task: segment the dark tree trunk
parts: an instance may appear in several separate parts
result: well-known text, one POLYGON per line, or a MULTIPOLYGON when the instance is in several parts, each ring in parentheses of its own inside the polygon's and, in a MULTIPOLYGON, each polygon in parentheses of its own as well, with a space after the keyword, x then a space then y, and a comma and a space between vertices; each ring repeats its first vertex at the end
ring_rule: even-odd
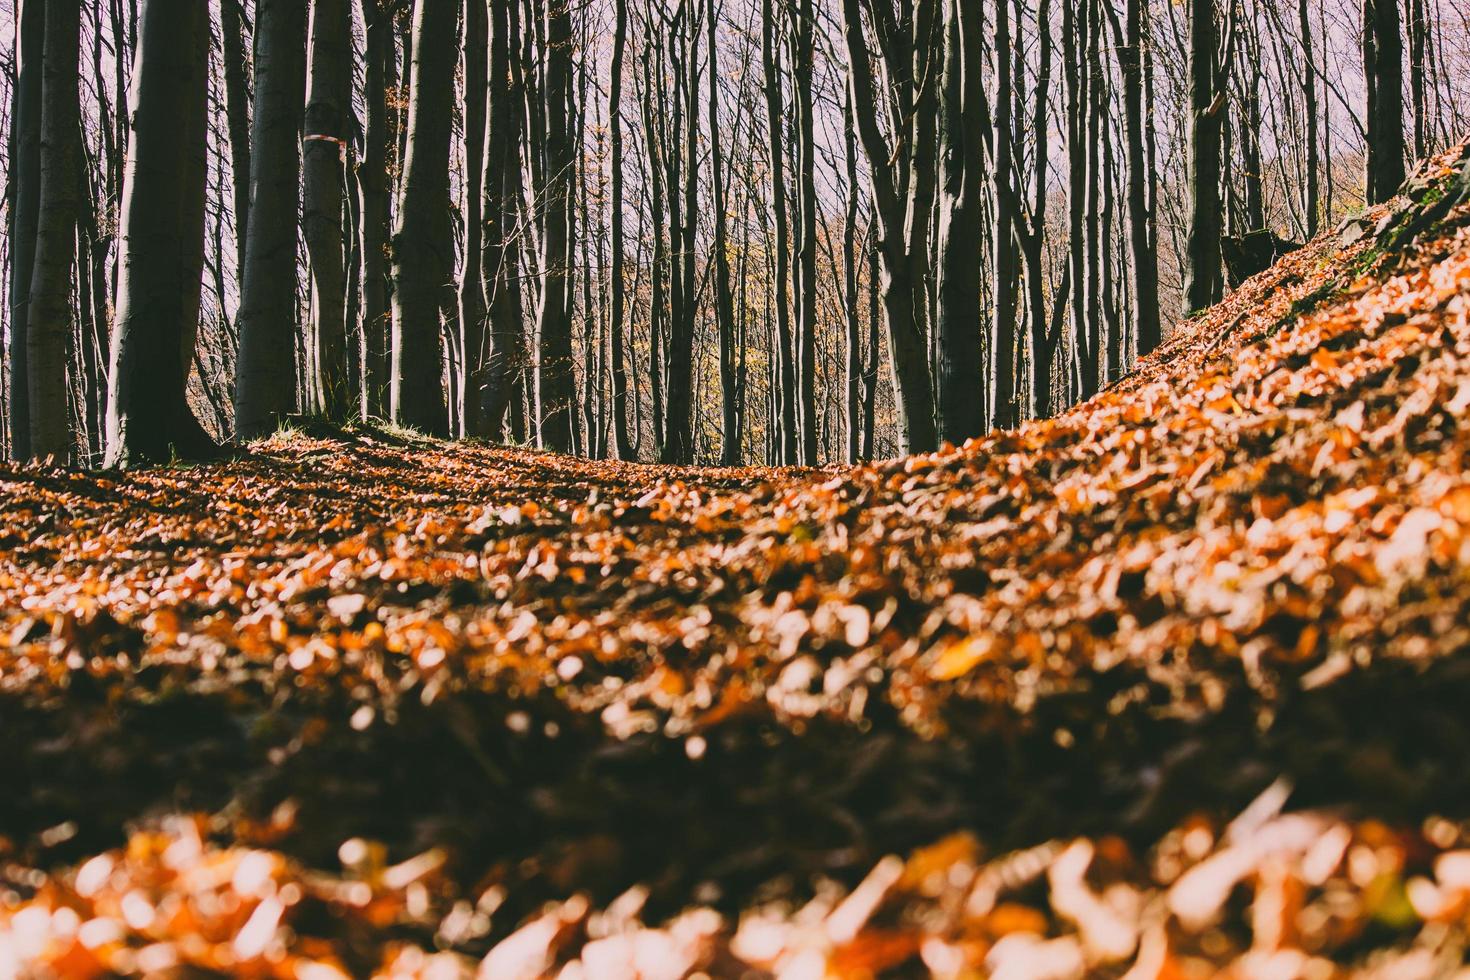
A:
POLYGON ((389 308, 389 253, 392 230, 392 219, 389 160, 396 156, 397 136, 392 122, 397 113, 388 106, 389 73, 395 62, 393 20, 383 6, 386 0, 360 0, 366 31, 364 102, 365 106, 364 158, 356 173, 362 201, 361 235, 362 239, 362 308, 363 328, 361 344, 362 384, 360 407, 365 417, 383 417, 387 412, 389 308))
POLYGON ((343 230, 344 170, 351 73, 351 21, 348 0, 312 0, 308 86, 303 143, 303 226, 311 276, 311 332, 314 341, 312 383, 316 410, 332 421, 344 421, 351 407, 347 360, 345 246, 343 230))
POLYGON ((1399 0, 1363 0, 1362 42, 1367 91, 1366 127, 1367 131, 1366 190, 1368 203, 1384 202, 1397 194, 1404 181, 1406 172, 1406 149, 1403 115, 1403 47, 1400 32, 1399 0))
POLYGON ((813 107, 813 59, 815 23, 811 0, 800 0, 797 21, 793 80, 796 98, 798 186, 798 259, 796 299, 797 303, 797 367, 801 443, 801 463, 810 467, 819 464, 816 400, 817 218, 815 174, 816 170, 813 107))
POLYGON ((225 106, 231 154, 235 224, 237 273, 244 268, 249 215, 251 167, 250 126, 250 98, 243 26, 243 0, 221 0, 221 20, 225 106))
POLYGON ((68 459, 72 446, 67 384, 68 345, 74 323, 71 295, 76 223, 79 211, 80 165, 79 71, 80 5, 74 0, 46 0, 41 93, 39 200, 27 327, 27 367, 30 419, 30 453, 33 458, 68 459))
POLYGON ((482 206, 485 180, 485 134, 487 122, 488 41, 487 0, 464 0, 464 42, 463 46, 465 173, 465 254, 459 287, 459 309, 464 358, 461 409, 463 435, 482 436, 486 433, 483 417, 486 357, 486 300, 481 275, 484 230, 482 206))
POLYGON ((31 282, 34 269, 40 186, 41 95, 45 13, 45 0, 17 0, 15 11, 15 80, 11 137, 10 268, 10 404, 11 454, 17 459, 29 459, 31 454, 29 376, 27 355, 31 282))
POLYGON ((709 139, 712 161, 712 207, 714 223, 713 252, 715 271, 716 312, 718 327, 722 417, 722 461, 729 466, 738 466, 741 461, 742 447, 736 362, 736 326, 729 260, 725 193, 727 183, 720 142, 718 102, 719 98, 719 75, 717 65, 717 11, 715 0, 709 0, 706 10, 708 42, 708 95, 709 139))
POLYGON ((615 0, 615 32, 613 42, 609 102, 609 117, 611 152, 611 281, 610 346, 613 428, 616 452, 620 459, 630 460, 635 457, 633 441, 630 435, 628 408, 628 380, 625 358, 626 285, 624 281, 624 146, 621 107, 627 25, 627 0, 615 0))
POLYGON ((1155 245, 1154 218, 1151 206, 1154 176, 1147 162, 1143 62, 1143 51, 1148 29, 1146 0, 1127 0, 1125 39, 1119 50, 1123 79, 1126 151, 1127 156, 1128 248, 1132 284, 1132 328, 1137 355, 1142 356, 1154 350, 1162 340, 1158 288, 1158 262, 1155 245))
POLYGON ((488 305, 489 338, 481 422, 490 438, 501 438, 508 407, 514 404, 514 383, 524 370, 526 355, 522 321, 523 311, 517 272, 517 246, 511 235, 522 187, 518 108, 523 98, 511 71, 511 59, 519 44, 514 32, 513 0, 492 0, 490 24, 489 107, 483 213, 484 223, 482 273, 488 305))
POLYGON ((1219 90, 1217 0, 1189 0, 1189 68, 1190 156, 1189 167, 1190 213, 1185 290, 1186 312, 1193 315, 1219 302, 1223 292, 1221 252, 1221 216, 1220 180, 1221 158, 1221 122, 1225 99, 1219 90))
POLYGON ((391 414, 396 422, 437 437, 449 434, 443 378, 442 311, 445 287, 452 275, 452 256, 446 252, 449 190, 448 174, 452 126, 454 59, 445 54, 453 49, 457 20, 456 0, 418 0, 413 27, 411 85, 401 203, 394 239, 394 281, 390 391, 391 414))
POLYGON ((194 355, 204 257, 207 154, 206 141, 208 88, 209 12, 198 0, 144 0, 130 99, 131 128, 121 211, 120 264, 107 417, 107 464, 114 467, 209 455, 215 448, 186 401, 186 383, 194 355))
POLYGON ((770 179, 775 236, 775 280, 776 356, 778 396, 777 423, 781 462, 791 466, 798 462, 795 343, 793 338, 788 290, 790 257, 790 241, 786 205, 783 96, 776 32, 774 0, 762 0, 762 51, 768 128, 770 179))
POLYGON ((544 27, 547 44, 544 94, 546 165, 544 180, 544 221, 542 263, 543 286, 538 318, 537 405, 542 446, 557 452, 572 451, 573 374, 570 313, 571 299, 568 281, 572 245, 571 198, 575 164, 569 121, 572 76, 570 0, 548 0, 544 27))
POLYGON ((236 431, 242 440, 268 436, 295 407, 295 330, 297 306, 298 191, 300 176, 300 134, 304 104, 307 18, 305 0, 259 0, 256 9, 255 55, 256 89, 251 134, 251 200, 239 319, 240 341, 235 392, 236 431))
MULTIPOLYGON (((981 4, 976 0, 943 0, 943 63, 939 104, 940 117, 937 340, 936 413, 939 438, 957 445, 983 432, 986 412, 982 359, 980 274, 984 253, 980 223, 982 146, 981 65, 978 57, 983 28, 981 4)), ((1009 96, 997 86, 996 110, 1009 105, 1009 96)), ((997 168, 993 190, 1000 190, 1001 175, 997 168)), ((1004 209, 997 196, 997 225, 1004 209)), ((996 137, 1004 117, 996 115, 996 137)), ((1009 46, 996 52, 1008 57, 1009 46)), ((997 386, 997 398, 1005 390, 997 386)))

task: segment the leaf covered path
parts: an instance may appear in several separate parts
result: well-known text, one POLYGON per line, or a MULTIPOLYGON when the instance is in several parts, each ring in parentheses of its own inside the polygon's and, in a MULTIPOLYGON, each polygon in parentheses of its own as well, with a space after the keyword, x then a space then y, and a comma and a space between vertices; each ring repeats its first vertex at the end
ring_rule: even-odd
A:
POLYGON ((1470 211, 1442 206, 1462 159, 1435 163, 1412 197, 1292 256, 1176 335, 1134 375, 1064 416, 933 456, 831 472, 659 469, 364 433, 336 439, 283 435, 233 463, 117 474, 0 469, 0 971, 157 973, 175 969, 290 977, 441 971, 491 976, 786 975, 1207 975, 1229 963, 1242 975, 1331 975, 1336 968, 1417 967, 1429 977, 1462 960, 1470 896, 1470 715, 1470 211))

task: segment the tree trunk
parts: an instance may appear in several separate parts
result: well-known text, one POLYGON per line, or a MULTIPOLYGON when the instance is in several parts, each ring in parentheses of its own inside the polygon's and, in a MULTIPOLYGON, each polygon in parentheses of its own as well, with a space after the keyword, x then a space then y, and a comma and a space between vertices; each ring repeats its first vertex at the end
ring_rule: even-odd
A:
POLYGON ((815 23, 811 0, 800 0, 797 21, 793 80, 796 98, 798 185, 798 219, 797 366, 802 465, 813 466, 819 464, 816 404, 817 216, 815 174, 816 170, 813 107, 813 56, 815 23))
POLYGON ((144 0, 130 99, 131 126, 121 214, 120 263, 107 416, 107 465, 122 466, 209 455, 215 447, 193 415, 186 398, 186 383, 194 356, 204 258, 207 148, 209 13, 197 0, 144 0))
POLYGON ((30 420, 30 453, 33 458, 67 460, 72 446, 67 384, 67 351, 73 325, 71 290, 80 179, 79 58, 80 34, 80 5, 73 0, 46 0, 41 93, 39 196, 36 239, 27 326, 27 362, 30 420))
POLYGON ((544 94, 546 165, 544 180, 544 222, 542 263, 543 286, 538 318, 537 405, 542 446, 560 453, 572 450, 573 375, 568 277, 572 245, 571 196, 575 165, 569 121, 572 73, 570 0, 548 0, 544 27, 547 44, 544 94))
POLYGON ((1189 184, 1191 201, 1185 289, 1186 312, 1193 315, 1219 302, 1222 296, 1221 247, 1220 153, 1223 94, 1218 91, 1216 0, 1189 0, 1190 157, 1189 166, 1189 184))
POLYGON ((1312 28, 1310 17, 1309 0, 1298 0, 1298 19, 1303 67, 1303 114, 1305 118, 1304 150, 1305 154, 1303 198, 1303 207, 1306 214, 1306 231, 1309 238, 1315 238, 1320 228, 1320 195, 1319 182, 1320 164, 1319 127, 1320 109, 1317 91, 1317 67, 1315 63, 1312 28))
POLYGON ((351 407, 347 362, 345 246, 343 230, 344 170, 351 63, 351 18, 347 0, 312 0, 307 97, 303 143, 303 226, 311 277, 311 335, 315 342, 314 409, 333 421, 344 421, 351 407))
MULTIPOLYGON (((879 111, 858 0, 844 0, 844 36, 849 59, 848 79, 855 107, 859 133, 869 164, 870 191, 875 210, 884 314, 888 327, 891 373, 900 416, 901 448, 907 452, 928 452, 937 448, 932 379, 929 368, 922 310, 916 308, 916 297, 924 297, 923 282, 913 280, 914 268, 926 261, 923 253, 927 252, 927 238, 919 238, 911 225, 919 220, 918 211, 928 212, 928 202, 916 210, 914 204, 925 196, 912 186, 924 180, 925 157, 922 152, 913 154, 908 167, 908 186, 901 191, 891 162, 910 153, 902 138, 896 152, 888 146, 879 126, 879 111)), ((909 144, 922 141, 916 136, 909 144)))
POLYGON ((775 276, 776 358, 778 390, 777 420, 781 462, 791 466, 798 462, 795 343, 793 337, 788 293, 790 246, 785 197, 785 155, 782 137, 784 121, 781 76, 776 35, 774 0, 762 0, 762 53, 767 113, 771 195, 775 221, 775 276))
POLYGON ((1366 190, 1369 204, 1385 201, 1395 196, 1405 180, 1406 168, 1406 148, 1403 117, 1403 47, 1400 32, 1399 0, 1363 0, 1362 41, 1367 91, 1366 127, 1367 131, 1366 190))
POLYGON ((1127 0, 1125 42, 1119 49, 1124 88, 1125 138, 1127 149, 1128 246, 1132 284, 1132 329, 1138 357, 1151 353, 1161 342, 1161 322, 1158 291, 1158 261, 1154 243, 1154 217, 1150 204, 1154 176, 1147 163, 1144 108, 1143 53, 1148 24, 1145 0, 1127 0))
POLYGON ((611 163, 611 273, 610 347, 614 441, 618 458, 628 460, 634 459, 634 447, 629 428, 628 403, 628 383, 624 346, 626 287, 624 280, 624 147, 621 108, 627 25, 627 0, 615 0, 615 23, 610 81, 609 112, 611 163))
POLYGON ((362 201, 361 237, 363 334, 361 343, 362 385, 360 408, 365 417, 383 417, 387 411, 389 307, 389 255, 392 227, 389 159, 396 155, 397 136, 391 121, 397 114, 388 107, 389 71, 395 60, 392 17, 383 9, 384 0, 360 0, 366 35, 364 100, 365 108, 364 157, 356 172, 362 201))
POLYGON ((489 343, 483 387, 481 422, 489 438, 501 438, 508 406, 513 402, 514 380, 520 377, 526 362, 520 289, 517 272, 517 247, 511 235, 522 187, 518 109, 523 97, 512 76, 511 59, 519 44, 513 32, 512 9, 516 0, 491 0, 490 23, 489 110, 483 209, 484 223, 482 273, 488 305, 489 343))
POLYGON ((726 204, 725 197, 727 181, 720 142, 718 103, 719 97, 719 75, 717 65, 717 25, 715 0, 709 0, 706 10, 708 42, 708 106, 711 165, 712 208, 714 221, 713 254, 715 269, 716 314, 718 325, 722 415, 722 462, 728 466, 739 466, 742 453, 736 368, 736 328, 728 249, 726 204))
POLYGON ((243 27, 243 0, 221 0, 221 23, 225 106, 231 155, 236 242, 237 275, 244 267, 249 215, 251 155, 250 138, 250 100, 243 27))
MULTIPOLYGON (((938 267, 936 412, 939 438, 957 444, 981 434, 985 423, 984 381, 982 375, 980 270, 984 259, 980 223, 981 135, 979 122, 981 65, 977 56, 983 24, 979 0, 943 0, 943 65, 940 89, 938 267)), ((994 189, 999 189, 1000 173, 996 172, 994 189)), ((1004 10, 1004 0, 996 8, 1004 10)))
POLYGON ((269 436, 295 405, 295 330, 297 307, 298 190, 300 175, 300 133, 304 106, 306 17, 306 0, 259 0, 256 10, 255 54, 256 88, 251 134, 251 200, 239 318, 240 341, 235 392, 236 431, 242 440, 269 436))
POLYGON ((457 25, 456 0, 417 0, 412 35, 411 89, 407 128, 407 153, 403 170, 403 190, 394 241, 394 282, 390 392, 391 413, 395 422, 441 438, 449 434, 443 379, 442 300, 452 272, 452 256, 446 253, 449 190, 448 175, 452 125, 454 59, 445 55, 452 49, 457 25))
POLYGON ((483 391, 486 361, 486 300, 481 275, 484 228, 482 213, 485 173, 485 134, 487 122, 488 42, 487 0, 464 0, 464 36, 463 53, 464 83, 465 208, 465 254, 459 287, 459 308, 464 357, 461 412, 463 435, 484 436, 487 432, 483 419, 483 391))
POLYGON ((17 0, 15 11, 15 80, 11 136, 10 268, 10 406, 11 451, 14 459, 30 459, 30 404, 27 350, 31 283, 34 269, 40 186, 40 149, 42 74, 46 0, 17 0))

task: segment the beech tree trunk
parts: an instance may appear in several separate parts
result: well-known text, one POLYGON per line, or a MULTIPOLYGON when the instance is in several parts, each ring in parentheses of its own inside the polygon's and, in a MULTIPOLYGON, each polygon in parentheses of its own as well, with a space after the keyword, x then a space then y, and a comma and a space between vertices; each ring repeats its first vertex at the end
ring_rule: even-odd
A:
POLYGON ((571 198, 575 164, 569 118, 572 77, 570 0, 547 0, 545 27, 547 44, 544 94, 546 169, 544 191, 544 226, 541 263, 544 278, 538 320, 537 405, 542 446, 557 452, 572 451, 573 373, 571 342, 570 291, 568 281, 572 243, 571 198))
MULTIPOLYGON (((982 147, 979 119, 981 107, 979 44, 982 12, 979 0, 943 0, 943 62, 939 103, 940 120, 938 253, 936 414, 939 438, 957 444, 982 433, 985 420, 984 380, 982 370, 980 273, 984 255, 980 221, 982 147)), ((1002 209, 997 197, 997 219, 1002 209)))
POLYGON ((345 249, 343 228, 344 172, 351 75, 351 23, 348 0, 312 0, 306 110, 304 115, 302 219, 311 277, 311 336, 314 340, 314 409, 333 421, 344 421, 352 405, 347 359, 345 249))
POLYGON ((248 225, 251 180, 250 115, 250 96, 244 44, 243 17, 243 0, 221 0, 221 22, 224 92, 227 128, 230 145, 233 183, 233 204, 235 220, 237 273, 244 268, 248 225))
POLYGON ((487 0, 464 0, 464 39, 463 48, 464 92, 465 204, 465 249, 458 294, 460 321, 463 343, 462 395, 460 409, 463 435, 484 436, 483 393, 486 356, 486 303, 481 274, 484 227, 482 213, 485 172, 485 136, 487 111, 488 45, 487 0))
POLYGON ((304 106, 307 18, 306 0, 259 0, 256 9, 255 58, 256 86, 251 135, 251 199, 239 318, 240 343, 235 390, 236 431, 241 440, 269 436, 295 406, 295 337, 297 310, 298 193, 301 169, 300 136, 304 106))
POLYGON ((362 385, 360 409, 367 418, 387 415, 389 325, 392 318, 389 305, 389 254, 392 229, 392 217, 389 160, 396 157, 397 134, 392 122, 398 114, 387 105, 390 71, 395 59, 393 21, 384 6, 387 0, 360 0, 366 35, 364 98, 365 108, 364 157, 356 173, 362 200, 362 334, 361 343, 362 385))
POLYGON ((30 457, 66 462, 72 447, 67 380, 68 347, 74 322, 71 293, 80 187, 79 94, 80 5, 74 0, 46 0, 41 93, 39 196, 36 239, 27 325, 27 368, 30 420, 30 457))
POLYGON ((1190 137, 1189 185, 1191 202, 1185 289, 1186 312, 1193 315, 1219 302, 1223 293, 1221 252, 1222 206, 1220 195, 1221 141, 1221 123, 1224 99, 1219 90, 1218 55, 1217 0, 1189 0, 1189 88, 1190 137))
POLYGON ((199 318, 205 242, 209 28, 208 8, 196 0, 144 0, 129 100, 130 132, 120 222, 120 262, 106 423, 107 465, 124 466, 209 455, 215 448, 187 404, 186 385, 194 353, 199 318))
POLYGON ((40 191, 40 151, 42 72, 46 0, 17 0, 15 8, 15 81, 12 118, 10 240, 11 277, 9 287, 10 418, 11 449, 14 459, 30 459, 31 425, 28 360, 28 340, 31 280, 33 276, 40 191))
POLYGON ((1362 41, 1367 91, 1366 128, 1367 132, 1366 191, 1368 203, 1379 203, 1395 196, 1405 180, 1407 151, 1403 115, 1403 47, 1400 31, 1399 0, 1363 0, 1362 41))
POLYGON ((626 285, 624 279, 624 143, 621 107, 627 26, 627 0, 615 0, 615 26, 611 67, 609 106, 611 193, 610 367, 612 391, 612 423, 617 457, 627 461, 635 458, 634 442, 630 434, 628 407, 628 379, 625 356, 626 285))
POLYGON ((443 251, 452 237, 447 233, 454 60, 445 53, 452 50, 457 24, 457 0, 416 0, 412 36, 411 93, 408 111, 407 149, 403 170, 403 189, 394 240, 394 281, 390 389, 391 415, 396 422, 437 437, 450 434, 443 379, 443 345, 441 310, 445 287, 451 277, 453 256, 443 251))

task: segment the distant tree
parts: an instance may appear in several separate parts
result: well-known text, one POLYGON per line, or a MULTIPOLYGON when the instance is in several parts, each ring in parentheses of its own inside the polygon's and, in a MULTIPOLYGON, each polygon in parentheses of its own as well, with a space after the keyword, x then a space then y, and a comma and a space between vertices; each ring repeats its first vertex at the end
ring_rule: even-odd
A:
POLYGON ((1223 232, 1220 190, 1221 168, 1221 130, 1225 97, 1220 69, 1218 0, 1189 0, 1188 90, 1189 94, 1189 178, 1190 210, 1185 291, 1186 312, 1194 314, 1220 301, 1223 293, 1221 242, 1223 232))
POLYGON ((571 341, 571 298, 568 282, 572 251, 571 199, 576 167, 569 123, 572 76, 572 37, 570 0, 546 0, 545 13, 546 62, 544 83, 545 161, 544 225, 541 264, 544 279, 537 321, 537 404, 541 441, 545 448, 566 452, 572 449, 573 371, 571 341))
POLYGON ((199 320, 205 237, 209 16, 207 8, 196 0, 144 0, 139 19, 137 50, 129 99, 130 134, 122 198, 119 270, 107 416, 107 466, 123 466, 208 455, 216 448, 187 405, 186 390, 199 320))

